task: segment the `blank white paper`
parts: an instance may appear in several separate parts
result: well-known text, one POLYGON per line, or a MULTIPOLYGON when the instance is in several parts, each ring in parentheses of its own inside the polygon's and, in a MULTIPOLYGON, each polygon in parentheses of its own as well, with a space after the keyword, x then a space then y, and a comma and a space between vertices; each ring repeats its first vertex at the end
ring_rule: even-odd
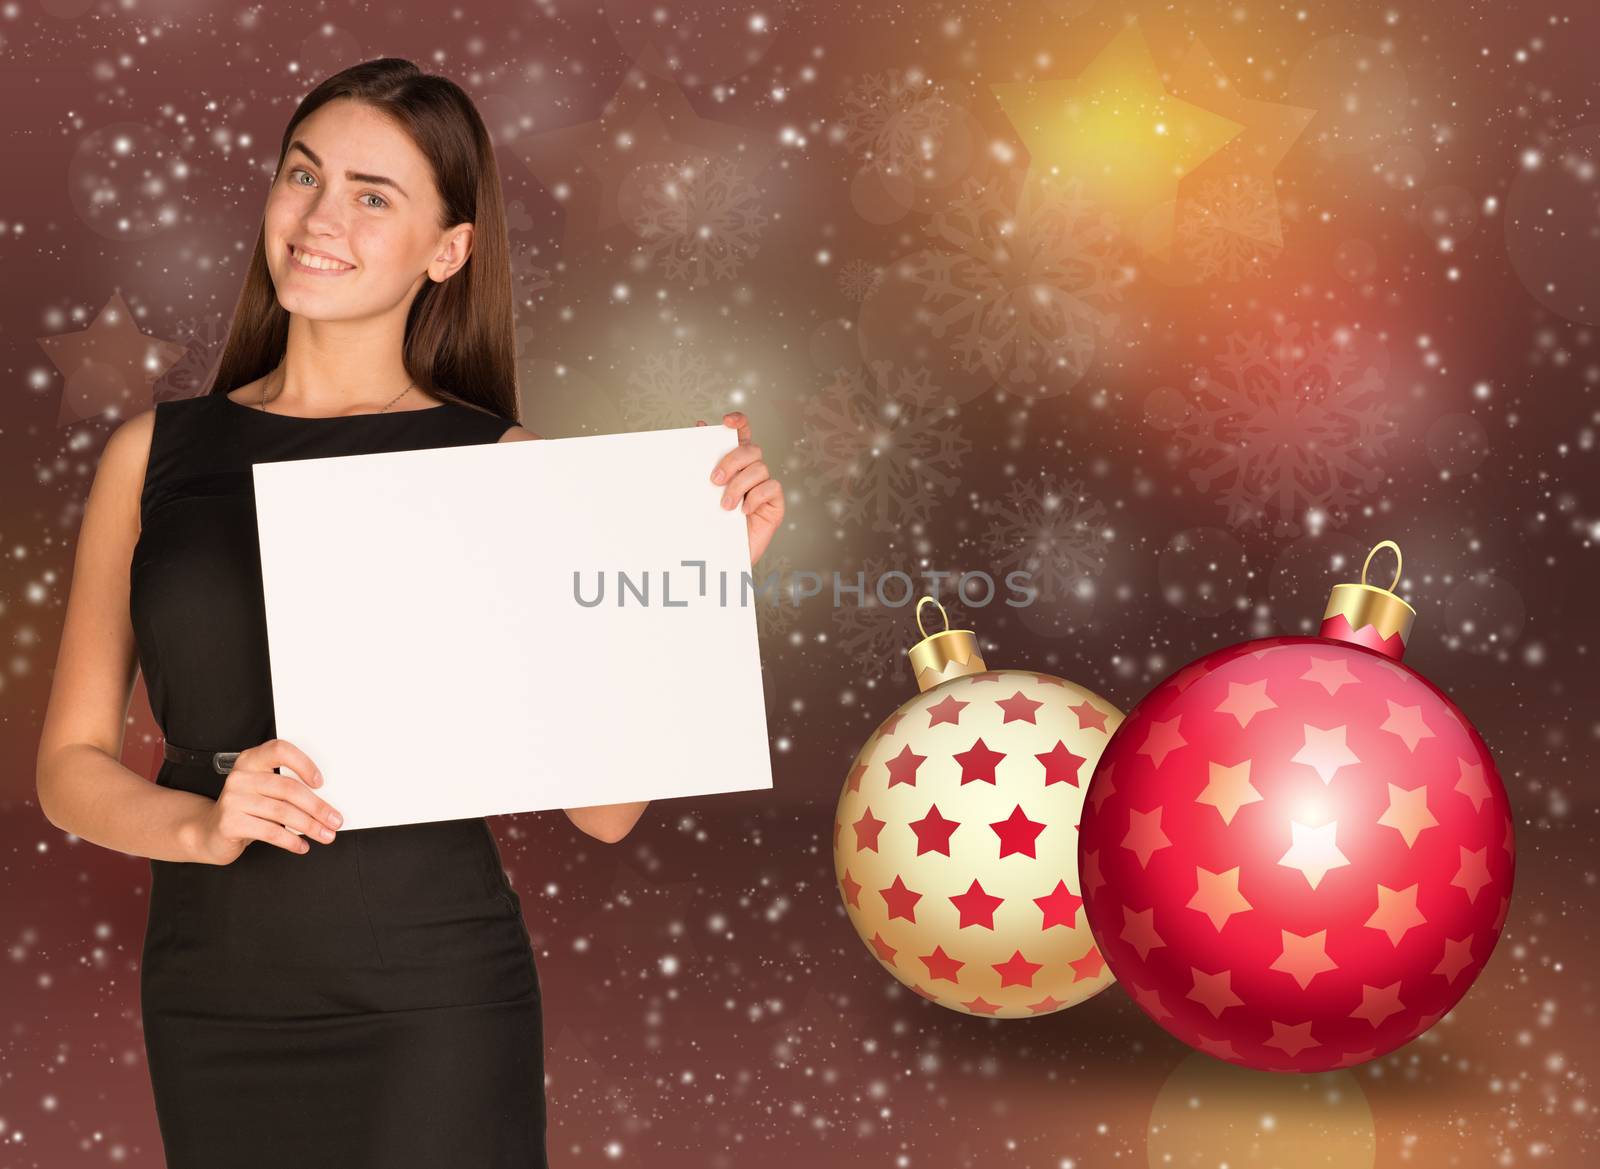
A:
POLYGON ((344 816, 343 829, 770 788, 772 780, 754 596, 744 513, 723 507, 710 471, 738 440, 727 426, 706 427, 256 463, 253 472, 277 734, 305 750, 325 775, 320 794, 344 816))

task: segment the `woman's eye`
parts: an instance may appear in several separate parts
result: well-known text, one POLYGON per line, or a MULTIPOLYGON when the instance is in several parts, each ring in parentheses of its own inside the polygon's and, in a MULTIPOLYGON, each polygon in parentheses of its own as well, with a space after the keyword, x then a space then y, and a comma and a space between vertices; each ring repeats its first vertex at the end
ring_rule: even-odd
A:
MULTIPOLYGON (((367 204, 377 210, 379 206, 384 207, 388 206, 387 200, 380 196, 374 193, 368 193, 361 198, 370 198, 378 200, 378 204, 367 204)), ((303 175, 310 179, 309 173, 299 168, 294 168, 290 173, 291 181, 297 176, 303 175)))

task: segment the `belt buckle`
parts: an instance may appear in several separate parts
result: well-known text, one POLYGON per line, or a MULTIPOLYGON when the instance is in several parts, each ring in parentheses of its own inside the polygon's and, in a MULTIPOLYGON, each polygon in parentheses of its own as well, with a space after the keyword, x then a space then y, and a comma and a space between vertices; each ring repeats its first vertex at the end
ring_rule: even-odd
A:
POLYGON ((227 774, 233 767, 237 758, 242 752, 238 751, 218 751, 213 753, 212 762, 213 769, 220 774, 227 774))

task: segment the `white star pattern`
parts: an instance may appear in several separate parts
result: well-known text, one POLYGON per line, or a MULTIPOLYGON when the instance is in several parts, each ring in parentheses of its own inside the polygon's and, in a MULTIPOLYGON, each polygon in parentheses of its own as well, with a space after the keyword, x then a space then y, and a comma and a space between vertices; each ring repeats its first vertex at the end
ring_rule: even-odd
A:
POLYGON ((1349 865, 1348 858, 1340 851, 1335 842, 1337 822, 1332 821, 1320 826, 1311 826, 1291 821, 1292 844, 1277 863, 1301 871, 1314 891, 1329 870, 1349 865))
POLYGON ((1397 735, 1406 745, 1408 750, 1414 754, 1419 743, 1423 740, 1436 737, 1424 722, 1420 706, 1402 706, 1391 700, 1387 700, 1388 718, 1378 729, 1397 735))
POLYGON ((1361 762, 1346 742, 1346 727, 1342 725, 1325 729, 1306 724, 1304 728, 1305 741, 1299 751, 1290 758, 1292 762, 1303 764, 1314 769, 1324 784, 1329 784, 1340 768, 1361 762))

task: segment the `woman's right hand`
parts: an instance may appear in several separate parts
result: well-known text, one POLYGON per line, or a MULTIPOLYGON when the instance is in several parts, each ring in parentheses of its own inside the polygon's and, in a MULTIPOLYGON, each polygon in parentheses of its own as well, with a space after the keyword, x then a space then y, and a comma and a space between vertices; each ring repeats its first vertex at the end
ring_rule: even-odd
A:
POLYGON ((196 845, 200 862, 221 865, 233 863, 252 840, 260 840, 296 853, 309 852, 309 842, 295 831, 311 835, 328 844, 343 818, 311 789, 322 786, 323 778, 320 770, 302 750, 285 740, 274 738, 240 752, 218 798, 200 817, 196 845), (279 766, 289 766, 296 775, 279 774, 272 769, 279 766))

